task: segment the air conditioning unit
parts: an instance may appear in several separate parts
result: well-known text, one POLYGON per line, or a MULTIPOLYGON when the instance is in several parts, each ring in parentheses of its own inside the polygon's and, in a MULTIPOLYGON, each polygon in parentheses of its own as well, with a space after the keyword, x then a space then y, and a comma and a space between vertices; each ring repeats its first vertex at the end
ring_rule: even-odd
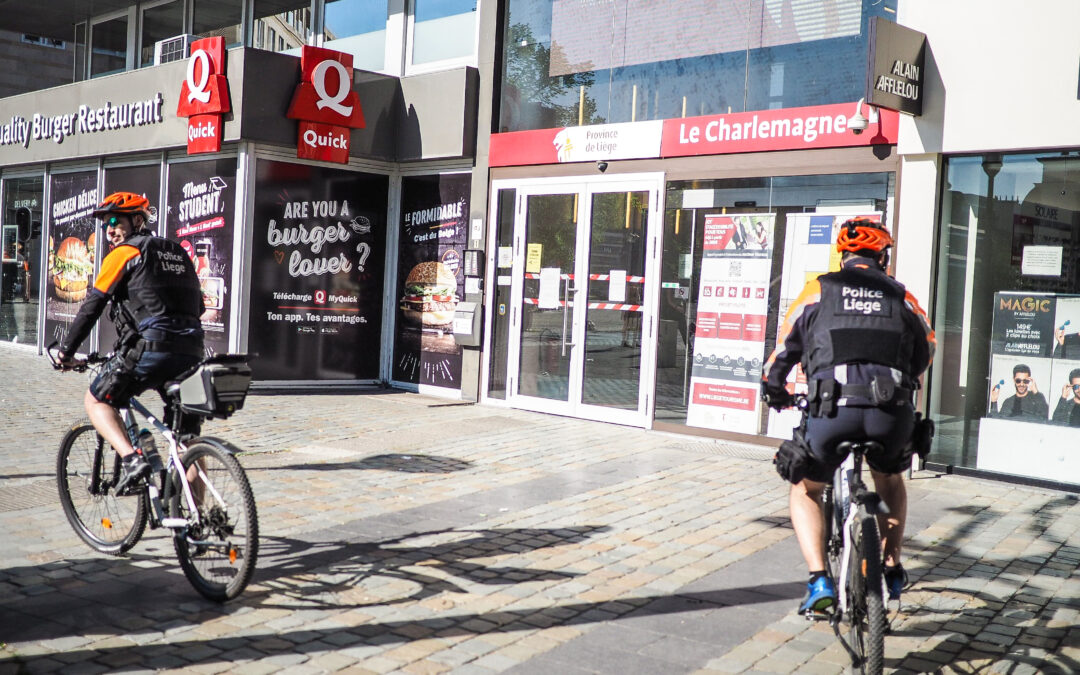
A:
POLYGON ((154 55, 154 64, 158 65, 175 61, 186 59, 188 55, 189 46, 197 37, 189 34, 183 34, 155 42, 154 55))

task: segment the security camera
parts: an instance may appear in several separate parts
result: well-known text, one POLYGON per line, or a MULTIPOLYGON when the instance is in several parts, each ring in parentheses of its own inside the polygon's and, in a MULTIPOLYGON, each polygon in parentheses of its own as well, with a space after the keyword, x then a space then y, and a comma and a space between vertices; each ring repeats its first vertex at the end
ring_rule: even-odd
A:
POLYGON ((606 171, 608 167, 608 162, 601 160, 597 162, 597 168, 602 174, 606 171))
POLYGON ((849 118, 847 126, 848 128, 853 134, 858 135, 862 134, 868 126, 868 121, 866 117, 861 114, 861 112, 856 112, 856 114, 849 118))

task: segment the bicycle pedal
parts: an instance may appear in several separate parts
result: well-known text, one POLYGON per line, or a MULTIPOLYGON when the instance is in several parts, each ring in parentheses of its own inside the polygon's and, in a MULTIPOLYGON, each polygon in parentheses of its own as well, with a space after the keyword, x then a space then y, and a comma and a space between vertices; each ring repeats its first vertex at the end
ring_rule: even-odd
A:
POLYGON ((807 620, 812 622, 821 621, 830 621, 833 617, 833 612, 826 610, 816 610, 810 609, 805 612, 804 615, 807 620))
POLYGON ((175 529, 182 528, 186 528, 188 525, 188 521, 183 518, 163 518, 160 524, 164 527, 175 529))

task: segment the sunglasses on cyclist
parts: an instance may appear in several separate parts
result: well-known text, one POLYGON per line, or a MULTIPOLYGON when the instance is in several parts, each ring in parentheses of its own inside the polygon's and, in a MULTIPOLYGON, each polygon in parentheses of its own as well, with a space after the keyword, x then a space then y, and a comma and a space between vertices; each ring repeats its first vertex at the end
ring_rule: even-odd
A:
POLYGON ((1016 378, 1014 381, 1015 384, 1029 384, 1031 381, 1031 379, 1016 378))
POLYGON ((102 228, 113 228, 118 227, 125 222, 124 217, 114 215, 106 217, 102 221, 102 228))

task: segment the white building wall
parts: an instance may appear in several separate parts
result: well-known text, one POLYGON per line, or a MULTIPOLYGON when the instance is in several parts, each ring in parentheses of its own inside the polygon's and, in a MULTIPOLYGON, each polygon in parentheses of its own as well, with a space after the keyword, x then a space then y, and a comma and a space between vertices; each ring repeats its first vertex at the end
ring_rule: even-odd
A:
POLYGON ((937 205, 943 154, 1080 147, 1080 0, 1040 0, 1034 3, 1011 0, 899 0, 896 22, 927 34, 923 111, 920 117, 901 115, 897 150, 903 159, 897 209, 898 235, 896 251, 896 275, 928 307, 932 302, 932 274, 937 241, 937 205))
POLYGON ((898 143, 899 154, 980 152, 986 150, 1036 149, 1080 146, 1080 3, 1076 0, 1040 0, 1031 3, 1014 0, 899 0, 897 22, 926 34, 928 42, 924 115, 918 119, 902 115, 898 143))

